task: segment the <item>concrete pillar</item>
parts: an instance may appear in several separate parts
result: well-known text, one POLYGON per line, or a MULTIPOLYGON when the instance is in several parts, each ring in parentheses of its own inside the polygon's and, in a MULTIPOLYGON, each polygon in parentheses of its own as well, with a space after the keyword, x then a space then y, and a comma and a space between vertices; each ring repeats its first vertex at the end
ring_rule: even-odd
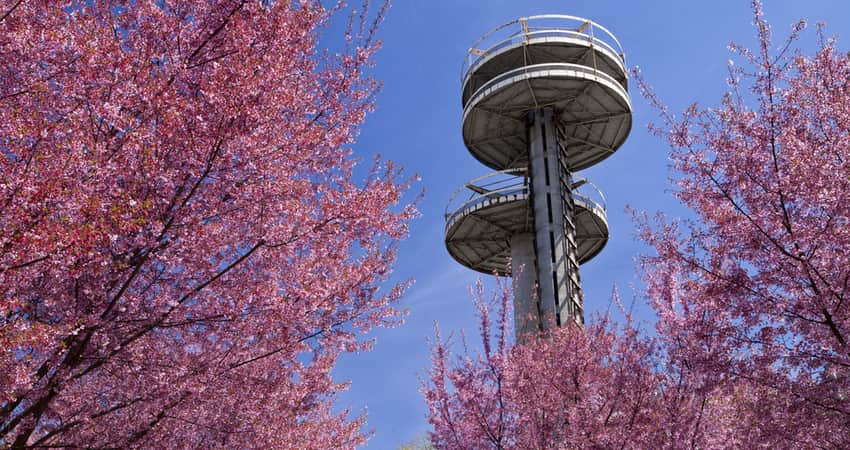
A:
POLYGON ((513 282, 515 333, 517 342, 521 342, 523 335, 538 332, 538 321, 539 315, 537 301, 537 296, 535 291, 536 277, 534 237, 532 233, 515 234, 511 239, 511 269, 513 282))
POLYGON ((529 170, 531 181, 531 193, 535 235, 536 264, 538 285, 538 299, 540 314, 540 327, 545 330, 564 325, 570 320, 582 321, 580 288, 576 250, 574 216, 574 204, 571 192, 571 174, 566 164, 566 158, 559 144, 554 113, 550 107, 529 113, 529 170))

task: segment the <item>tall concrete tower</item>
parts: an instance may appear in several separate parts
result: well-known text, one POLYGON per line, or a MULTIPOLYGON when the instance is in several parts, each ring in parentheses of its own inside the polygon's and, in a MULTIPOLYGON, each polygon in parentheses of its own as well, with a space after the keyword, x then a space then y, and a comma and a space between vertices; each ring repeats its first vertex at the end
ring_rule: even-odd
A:
POLYGON ((476 159, 496 172, 471 180, 454 195, 447 208, 445 243, 450 254, 464 266, 489 274, 513 275, 516 335, 562 326, 569 321, 583 323, 583 306, 578 265, 592 259, 606 245, 609 234, 604 197, 592 183, 574 173, 603 161, 620 147, 631 130, 631 110, 623 51, 617 39, 606 28, 583 18, 561 15, 543 15, 518 19, 491 30, 470 48, 462 72, 463 137, 466 147, 476 159))

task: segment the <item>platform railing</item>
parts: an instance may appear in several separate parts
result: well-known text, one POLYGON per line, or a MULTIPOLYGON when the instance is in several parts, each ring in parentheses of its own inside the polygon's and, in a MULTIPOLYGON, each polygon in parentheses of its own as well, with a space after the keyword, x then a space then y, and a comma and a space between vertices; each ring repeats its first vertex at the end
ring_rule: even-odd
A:
POLYGON ((513 195, 528 195, 528 179, 525 168, 513 168, 504 170, 493 172, 469 181, 453 193, 448 202, 445 211, 445 218, 448 226, 458 216, 480 204, 502 197, 513 195))
POLYGON ((595 76, 608 82, 612 88, 618 91, 620 95, 628 101, 629 99, 628 93, 623 88, 615 79, 608 74, 580 64, 564 63, 542 63, 517 68, 501 74, 488 81, 476 90, 469 98, 466 104, 466 108, 476 103, 476 99, 482 93, 504 81, 514 77, 530 73, 539 73, 545 71, 554 71, 569 70, 595 76))
POLYGON ((536 38, 547 37, 568 37, 585 41, 609 51, 613 55, 619 58, 619 61, 625 69, 625 56, 622 46, 614 35, 604 27, 590 20, 574 16, 564 15, 536 15, 517 19, 495 28, 481 37, 468 51, 461 70, 462 87, 469 77, 488 56, 493 54, 504 48, 536 38))
POLYGON ((582 202, 587 206, 596 210, 602 217, 607 219, 607 202, 603 193, 596 185, 585 178, 577 175, 573 175, 573 184, 572 193, 574 200, 582 202))
MULTIPOLYGON (((457 218, 469 211, 474 210, 488 202, 492 203, 514 196, 518 200, 529 195, 529 179, 525 168, 515 168, 493 172, 470 181, 453 193, 446 207, 444 214, 447 228, 452 225, 457 218)), ((606 217, 607 207, 605 197, 596 185, 582 176, 572 175, 572 191, 574 199, 578 200, 604 217, 606 217)))

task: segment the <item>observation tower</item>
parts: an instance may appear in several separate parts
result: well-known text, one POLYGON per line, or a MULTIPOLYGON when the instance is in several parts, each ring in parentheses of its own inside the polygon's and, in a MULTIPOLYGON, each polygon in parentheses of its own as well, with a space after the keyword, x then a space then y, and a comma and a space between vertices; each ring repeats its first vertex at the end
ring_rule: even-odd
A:
POLYGON ((631 129, 631 110, 623 50, 615 36, 602 26, 586 19, 563 15, 544 15, 521 18, 497 27, 478 40, 468 52, 462 71, 463 140, 471 155, 494 172, 469 181, 454 194, 446 210, 445 244, 451 256, 466 267, 488 274, 513 275, 516 336, 584 320, 579 266, 599 253, 608 241, 609 233, 604 197, 594 184, 574 173, 599 163, 621 147, 631 129))

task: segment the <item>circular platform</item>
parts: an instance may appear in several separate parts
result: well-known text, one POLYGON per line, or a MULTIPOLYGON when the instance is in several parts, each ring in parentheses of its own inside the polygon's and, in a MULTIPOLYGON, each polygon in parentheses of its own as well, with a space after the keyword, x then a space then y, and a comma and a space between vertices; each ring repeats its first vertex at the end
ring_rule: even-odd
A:
POLYGON ((500 74, 525 66, 548 63, 572 63, 594 68, 611 76, 627 89, 627 72, 622 49, 615 36, 603 27, 583 18, 561 15, 541 15, 518 19, 504 24, 489 32, 477 41, 469 51, 462 72, 462 103, 465 107, 468 100, 479 88, 500 74))
POLYGON ((623 144, 631 129, 631 106, 628 93, 613 77, 585 66, 567 63, 549 63, 522 67, 502 74, 490 80, 474 93, 463 112, 463 136, 465 144, 474 157, 489 167, 497 170, 526 167, 528 163, 527 113, 543 107, 552 107, 558 115, 560 141, 566 146, 567 163, 573 172, 594 165, 612 154, 623 144))
MULTIPOLYGON (((485 189, 473 189, 474 195, 447 214, 445 244, 452 257, 465 266, 486 274, 497 273, 504 276, 511 275, 508 260, 511 254, 510 242, 512 235, 533 232, 532 211, 524 181, 517 176, 517 183, 510 185, 504 184, 493 190, 485 189)), ((608 226, 603 197, 601 202, 588 195, 574 191, 577 255, 579 263, 587 262, 599 253, 608 241, 608 226)), ((469 183, 466 187, 478 187, 469 183)))
POLYGON ((592 200, 581 195, 574 194, 575 210, 576 235, 577 253, 579 263, 587 262, 600 253, 607 243, 609 238, 609 230, 607 220, 607 215, 604 209, 600 208, 600 205, 592 200))

